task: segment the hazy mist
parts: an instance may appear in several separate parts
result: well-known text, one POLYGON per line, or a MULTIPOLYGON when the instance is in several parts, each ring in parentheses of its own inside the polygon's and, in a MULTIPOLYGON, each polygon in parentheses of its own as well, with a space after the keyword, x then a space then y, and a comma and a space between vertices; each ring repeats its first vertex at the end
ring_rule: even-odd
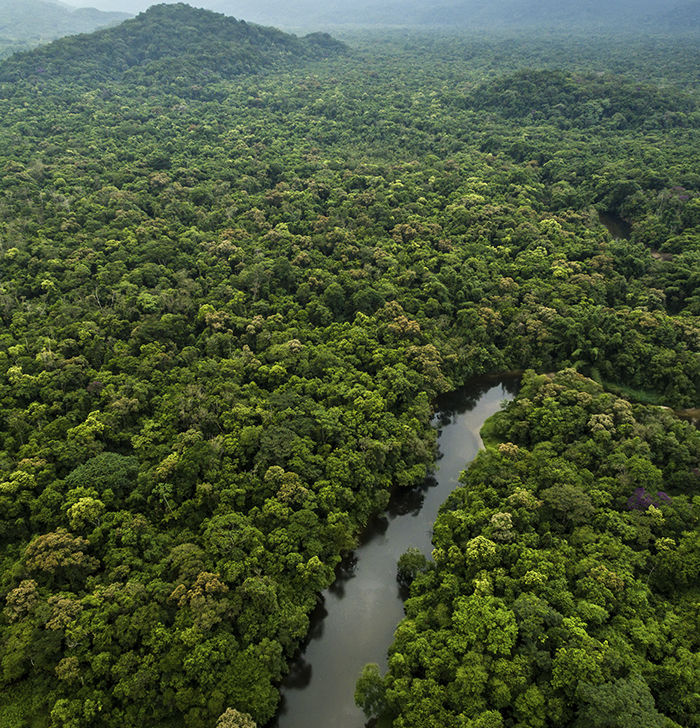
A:
MULTIPOLYGON (((651 29, 688 30, 700 26, 700 0, 620 0, 614 4, 607 0, 573 0, 564 3, 559 0, 441 0, 428 4, 419 0, 290 0, 192 0, 191 5, 206 8, 252 22, 290 27, 346 25, 367 26, 441 26, 514 29, 548 28, 565 31, 604 29, 616 30, 651 29)), ((102 10, 137 13, 154 4, 145 0, 90 0, 84 4, 102 10)))

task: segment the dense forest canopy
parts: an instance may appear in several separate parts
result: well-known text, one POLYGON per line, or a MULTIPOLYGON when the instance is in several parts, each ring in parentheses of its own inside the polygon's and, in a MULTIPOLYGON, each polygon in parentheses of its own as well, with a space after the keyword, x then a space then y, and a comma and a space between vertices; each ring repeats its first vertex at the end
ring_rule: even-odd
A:
POLYGON ((688 646, 695 567, 677 563, 694 563, 697 444, 694 430, 655 410, 635 409, 603 388, 677 408, 697 407, 700 388, 700 177, 697 171, 700 130, 693 38, 648 41, 578 46, 567 39, 536 42, 453 35, 366 37, 344 45, 321 33, 301 38, 180 5, 158 6, 117 28, 59 41, 0 63, 0 539, 2 618, 0 723, 11 728, 141 726, 202 728, 271 719, 278 701, 277 685, 309 626, 308 614, 370 514, 386 505, 391 491, 418 482, 435 460, 430 399, 480 373, 518 369, 569 370, 550 381, 531 375, 524 397, 493 436, 522 452, 517 467, 483 458, 473 476, 488 493, 466 491, 447 507, 466 512, 464 529, 436 529, 436 545, 449 555, 416 579, 405 652, 448 639, 449 659, 438 676, 409 659, 386 678, 367 676, 399 725, 411 725, 429 693, 436 706, 473 683, 466 668, 478 671, 484 690, 444 708, 446 722, 497 727, 499 719, 534 726, 590 725, 598 702, 642 691, 645 716, 661 725, 698 725, 688 686, 698 683, 697 660, 688 646), (507 644, 482 649, 468 625, 483 605, 507 626, 507 644), (520 616, 529 604, 553 629, 546 657, 531 652, 520 616), (581 549, 606 551, 601 573, 579 575, 598 596, 581 597, 570 570, 581 549), (523 573, 509 571, 526 547, 546 578, 516 609, 523 573), (478 538, 488 562, 476 575, 444 571, 460 566, 465 545, 478 538), (613 239, 599 222, 599 211, 631 222, 629 239, 613 239), (631 623, 628 585, 656 639, 631 623), (566 682, 579 657, 588 667, 577 688, 566 682), (532 660, 540 660, 550 689, 532 682, 532 660), (678 639, 667 638, 664 613, 681 625, 678 639), (548 578, 573 599, 552 603, 548 578), (506 509, 515 477, 523 500, 506 509), (550 710, 526 708, 552 698, 550 710))
POLYGON ((392 647, 387 678, 383 682, 374 667, 366 667, 357 694, 370 713, 390 709, 396 727, 507 726, 696 726, 699 719, 697 702, 698 648, 697 612, 699 485, 700 438, 695 428, 656 408, 630 405, 574 371, 569 369, 551 377, 526 373, 518 399, 490 424, 491 445, 463 475, 463 485, 449 497, 434 527, 434 564, 412 558, 412 593, 392 647))

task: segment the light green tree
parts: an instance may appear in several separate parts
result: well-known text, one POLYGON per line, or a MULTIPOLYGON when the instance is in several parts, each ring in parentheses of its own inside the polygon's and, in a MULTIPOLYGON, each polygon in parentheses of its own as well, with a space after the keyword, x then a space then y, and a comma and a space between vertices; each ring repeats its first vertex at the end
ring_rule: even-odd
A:
POLYGON ((241 712, 232 708, 228 708, 217 720, 216 728, 256 728, 256 723, 249 714, 241 712))

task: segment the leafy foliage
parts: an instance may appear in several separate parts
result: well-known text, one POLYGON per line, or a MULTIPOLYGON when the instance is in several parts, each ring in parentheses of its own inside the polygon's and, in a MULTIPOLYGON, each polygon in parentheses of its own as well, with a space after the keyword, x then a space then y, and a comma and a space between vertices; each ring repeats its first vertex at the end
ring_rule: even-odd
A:
MULTIPOLYGON (((545 372, 568 366, 595 378, 653 392, 673 406, 696 406, 700 379, 700 336, 696 279, 698 110, 693 95, 626 78, 563 72, 492 73, 500 43, 426 39, 425 48, 360 41, 361 62, 325 35, 302 39, 178 5, 157 7, 121 26, 15 57, 0 65, 0 318, 0 560, 2 700, 0 722, 95 728, 128 725, 210 727, 230 709, 262 725, 276 712, 278 683, 309 627, 308 615, 370 514, 386 505, 391 490, 420 481, 435 458, 430 399, 479 373, 531 366, 545 372), (632 239, 614 241, 598 222, 597 210, 617 213, 632 222, 632 239)), ((521 403, 501 434, 526 453, 509 464, 465 512, 464 540, 451 551, 450 534, 437 528, 437 569, 404 558, 405 578, 436 604, 426 623, 446 641, 453 619, 464 654, 440 664, 421 645, 418 672, 483 706, 463 719, 477 725, 498 725, 510 693, 522 714, 597 719, 588 691, 607 684, 600 697, 623 705, 639 674, 646 682, 639 708, 650 720, 694 711, 683 688, 694 680, 694 659, 679 640, 660 658, 664 626, 649 637, 637 623, 622 635, 664 667, 654 672, 622 646, 623 668, 613 659, 618 639, 607 623, 638 608, 655 626, 658 614, 643 588, 654 589, 676 609, 676 594, 691 594, 698 572, 693 504, 695 440, 672 418, 639 412, 571 373, 550 398, 538 396, 543 382, 530 381, 534 415, 521 403), (571 569, 566 556, 593 542, 601 507, 625 542, 600 558, 607 571, 571 569), (556 649, 541 657, 557 701, 536 684, 522 689, 544 624, 556 649), (629 510, 627 501, 639 487, 672 497, 629 510), (458 582, 437 582, 443 549, 459 566, 458 582), (524 573, 508 573, 525 537, 533 542, 524 573), (510 579, 531 581, 533 593, 514 595, 497 585, 510 579), (480 591, 450 591, 469 571, 480 591), (535 535, 555 562, 540 568, 535 535), (523 487, 499 493, 516 473, 523 487), (572 674, 581 682, 580 697, 570 695, 572 674), (650 558, 649 586, 637 584, 650 558), (608 471, 596 471, 599 447, 608 471), (558 453, 550 471, 546 446, 558 453), (497 630, 478 623, 485 613, 497 630), (620 441, 621 455, 604 449, 620 441)), ((400 698, 414 725, 449 725, 450 713, 432 682, 433 702, 409 691, 400 698)), ((619 44, 607 52, 611 68, 624 66, 619 44)), ((671 43, 668 68, 687 68, 671 43)), ((364 697, 377 707, 375 674, 364 697)))
POLYGON ((676 669, 679 651, 690 656, 698 649, 693 600, 697 585, 675 580, 671 571, 698 541, 697 457, 700 453, 700 437, 694 428, 653 407, 634 406, 605 392, 600 386, 569 369, 550 377, 526 372, 519 397, 496 417, 495 427, 503 443, 479 455, 443 508, 434 529, 433 567, 414 581, 382 686, 375 677, 373 690, 395 715, 394 726, 410 726, 435 714, 444 726, 521 723, 542 726, 654 726, 697 725, 698 718, 691 687, 699 679, 695 660, 681 673, 676 669), (645 509, 627 509, 627 494, 662 481, 673 495, 645 509))

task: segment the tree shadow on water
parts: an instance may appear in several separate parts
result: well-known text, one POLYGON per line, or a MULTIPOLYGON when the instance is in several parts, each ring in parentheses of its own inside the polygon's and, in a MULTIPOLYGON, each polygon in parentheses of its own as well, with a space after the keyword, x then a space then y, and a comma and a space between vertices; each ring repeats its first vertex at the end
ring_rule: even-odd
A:
POLYGON ((328 592, 340 600, 344 597, 346 584, 350 579, 354 578, 358 561, 357 557, 353 551, 345 557, 336 568, 334 582, 328 588, 328 592))
POLYGON ((508 373, 506 374, 486 375, 470 380, 468 384, 452 392, 446 393, 435 398, 433 404, 436 412, 434 422, 438 430, 452 423, 455 416, 473 410, 484 395, 492 388, 500 385, 504 395, 515 395, 520 387, 521 373, 508 373))
MULTIPOLYGON (((311 681, 313 669, 311 664, 306 662, 301 656, 290 665, 290 671, 285 677, 282 683, 285 689, 292 690, 301 690, 307 688, 311 681)), ((282 709, 279 713, 284 713, 284 706, 282 703, 282 709)))
POLYGON ((405 603, 405 602, 410 596, 410 585, 402 583, 397 580, 397 593, 398 597, 401 601, 405 603))
POLYGON ((325 604, 325 600, 321 597, 316 606, 309 616, 310 623, 310 627, 306 637, 302 645, 302 652, 312 640, 316 640, 322 638, 324 627, 324 621, 328 614, 325 604))
POLYGON ((385 514, 383 513, 372 518, 360 536, 358 546, 361 547, 369 543, 376 538, 380 538, 384 536, 389 526, 389 521, 385 514))
POLYGON ((409 489, 400 491, 393 496, 388 505, 387 512, 390 518, 394 518, 409 515, 417 516, 424 504, 426 491, 438 484, 436 478, 431 474, 426 477, 422 483, 409 489))

